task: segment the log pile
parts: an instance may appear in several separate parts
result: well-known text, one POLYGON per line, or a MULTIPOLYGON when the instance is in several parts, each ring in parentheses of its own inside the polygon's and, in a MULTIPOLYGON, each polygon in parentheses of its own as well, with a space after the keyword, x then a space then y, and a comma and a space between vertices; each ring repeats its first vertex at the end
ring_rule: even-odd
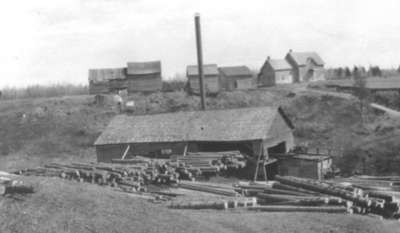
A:
POLYGON ((181 167, 187 167, 190 171, 190 169, 202 174, 213 174, 230 169, 237 169, 242 168, 246 166, 246 161, 243 155, 238 151, 226 151, 222 152, 194 152, 188 153, 184 156, 175 156, 170 159, 176 163, 181 165, 181 167))
MULTIPOLYGON (((6 195, 23 194, 27 194, 34 193, 34 189, 33 186, 27 185, 25 184, 21 181, 10 178, 7 176, 1 176, 0 174, 0 195, 6 195)), ((2 174, 6 174, 5 172, 1 172, 2 174)))
POLYGON ((223 210, 227 209, 246 208, 255 207, 256 205, 256 200, 253 198, 245 198, 239 197, 241 198, 233 198, 217 200, 203 201, 187 201, 173 202, 168 205, 169 208, 178 209, 210 209, 223 210))
MULTIPOLYGON (((355 185, 343 185, 343 183, 331 181, 322 181, 293 177, 276 176, 275 181, 254 183, 250 183, 240 182, 234 185, 235 191, 241 193, 246 196, 252 196, 257 197, 257 203, 263 207, 252 208, 252 210, 267 211, 317 211, 318 207, 324 209, 324 212, 341 212, 344 207, 348 213, 368 214, 378 215, 387 218, 400 218, 400 208, 399 199, 392 193, 383 192, 379 190, 363 189, 359 187, 359 182, 355 185)), ((374 187, 377 182, 371 183, 374 187)))
POLYGON ((170 184, 177 183, 179 176, 175 169, 167 164, 152 162, 130 165, 121 164, 93 163, 75 163, 69 164, 51 163, 39 168, 20 170, 14 173, 22 175, 49 176, 59 177, 80 182, 84 182, 95 183, 99 185, 106 185, 119 188, 125 191, 146 191, 146 185, 151 184, 170 184))
POLYGON ((274 178, 282 184, 319 193, 322 195, 340 198, 346 202, 348 207, 355 213, 366 214, 373 214, 382 216, 386 218, 398 218, 400 211, 400 202, 393 196, 382 193, 369 191, 356 186, 343 185, 337 182, 326 182, 315 180, 293 177, 287 177, 277 176, 274 178))
POLYGON ((194 190, 196 191, 210 193, 225 196, 231 196, 233 197, 240 196, 232 187, 228 187, 220 184, 204 183, 199 182, 187 181, 180 181, 178 185, 178 187, 185 189, 194 190))

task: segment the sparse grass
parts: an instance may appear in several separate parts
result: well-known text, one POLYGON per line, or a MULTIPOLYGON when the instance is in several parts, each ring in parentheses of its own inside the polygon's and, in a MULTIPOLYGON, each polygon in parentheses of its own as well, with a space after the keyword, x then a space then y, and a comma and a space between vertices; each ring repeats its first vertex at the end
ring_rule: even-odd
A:
POLYGON ((393 233, 398 232, 399 222, 383 221, 365 216, 336 214, 294 213, 275 213, 236 211, 188 210, 175 210, 169 209, 163 204, 154 204, 121 192, 115 191, 108 187, 101 187, 94 185, 62 180, 58 178, 28 177, 21 177, 25 182, 34 185, 36 192, 19 200, 15 200, 10 198, 0 197, 0 233, 35 233, 54 232, 61 233, 78 232, 82 233, 137 232, 161 232, 165 233, 210 232, 226 233, 231 232, 269 232, 274 233, 301 232, 318 233, 323 232, 332 233, 351 232, 380 233, 393 233))

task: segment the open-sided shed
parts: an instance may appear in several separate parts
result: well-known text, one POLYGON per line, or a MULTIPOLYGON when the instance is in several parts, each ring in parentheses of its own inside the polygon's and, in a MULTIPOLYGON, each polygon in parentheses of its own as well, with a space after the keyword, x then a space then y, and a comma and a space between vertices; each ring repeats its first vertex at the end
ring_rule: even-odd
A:
POLYGON ((109 162, 115 158, 121 158, 126 151, 127 156, 136 155, 149 156, 157 154, 162 150, 167 150, 175 154, 181 154, 185 151, 193 152, 204 151, 217 151, 238 150, 250 156, 256 156, 260 153, 268 154, 268 152, 285 153, 293 147, 294 142, 292 131, 294 127, 281 108, 273 107, 263 107, 259 108, 246 108, 222 110, 215 110, 169 113, 150 115, 133 116, 121 115, 115 117, 95 142, 98 162, 109 162))

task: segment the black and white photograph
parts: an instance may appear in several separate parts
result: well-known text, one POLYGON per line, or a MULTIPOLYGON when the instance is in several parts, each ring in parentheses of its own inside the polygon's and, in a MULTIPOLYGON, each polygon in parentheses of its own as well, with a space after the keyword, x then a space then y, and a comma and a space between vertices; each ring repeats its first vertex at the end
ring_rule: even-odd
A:
POLYGON ((400 233, 400 1, 394 0, 252 0, 246 1, 224 0, 17 0, 3 2, 0 12, 0 233, 321 233, 400 233))

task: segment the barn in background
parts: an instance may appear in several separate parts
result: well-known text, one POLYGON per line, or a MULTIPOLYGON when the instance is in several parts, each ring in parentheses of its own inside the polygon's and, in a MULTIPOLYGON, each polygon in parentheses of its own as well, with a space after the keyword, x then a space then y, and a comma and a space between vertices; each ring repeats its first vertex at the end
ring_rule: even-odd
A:
MULTIPOLYGON (((207 65, 203 65, 204 79, 204 85, 206 93, 218 93, 220 90, 220 81, 218 68, 216 64, 205 64, 207 65)), ((186 70, 186 74, 188 79, 190 90, 193 93, 199 93, 200 91, 198 68, 198 66, 196 65, 189 65, 186 70)))
POLYGON ((258 78, 257 82, 259 87, 268 86, 272 86, 278 84, 284 84, 293 83, 293 78, 292 73, 293 71, 291 65, 284 59, 270 59, 270 57, 268 57, 264 64, 261 68, 259 75, 258 73, 258 78))
POLYGON ((110 81, 113 80, 113 82, 123 82, 123 81, 126 77, 125 72, 125 68, 107 68, 103 69, 90 69, 89 72, 89 93, 92 94, 102 94, 109 93, 110 91, 110 81))
POLYGON ((161 66, 161 61, 152 61, 150 62, 128 62, 127 65, 126 73, 128 92, 132 93, 137 92, 150 92, 159 91, 162 89, 161 66))
POLYGON ((126 151, 126 159, 133 155, 154 156, 169 150, 171 154, 183 154, 184 151, 193 152, 203 151, 208 152, 238 150, 242 153, 255 157, 261 153, 268 157, 268 153, 285 153, 294 147, 293 126, 281 108, 271 107, 262 107, 260 108, 248 108, 183 112, 136 116, 120 115, 115 117, 95 142, 97 157, 98 162, 109 162, 113 159, 121 158, 126 151))
POLYGON ((305 82, 314 81, 325 80, 325 75, 324 62, 319 55, 315 52, 294 52, 290 50, 285 58, 288 63, 292 66, 293 72, 293 76, 294 82, 305 82))
POLYGON ((230 66, 226 67, 221 67, 219 68, 220 74, 220 83, 223 88, 224 89, 229 91, 236 90, 243 90, 250 89, 254 87, 253 82, 253 75, 249 68, 246 66, 230 66))

